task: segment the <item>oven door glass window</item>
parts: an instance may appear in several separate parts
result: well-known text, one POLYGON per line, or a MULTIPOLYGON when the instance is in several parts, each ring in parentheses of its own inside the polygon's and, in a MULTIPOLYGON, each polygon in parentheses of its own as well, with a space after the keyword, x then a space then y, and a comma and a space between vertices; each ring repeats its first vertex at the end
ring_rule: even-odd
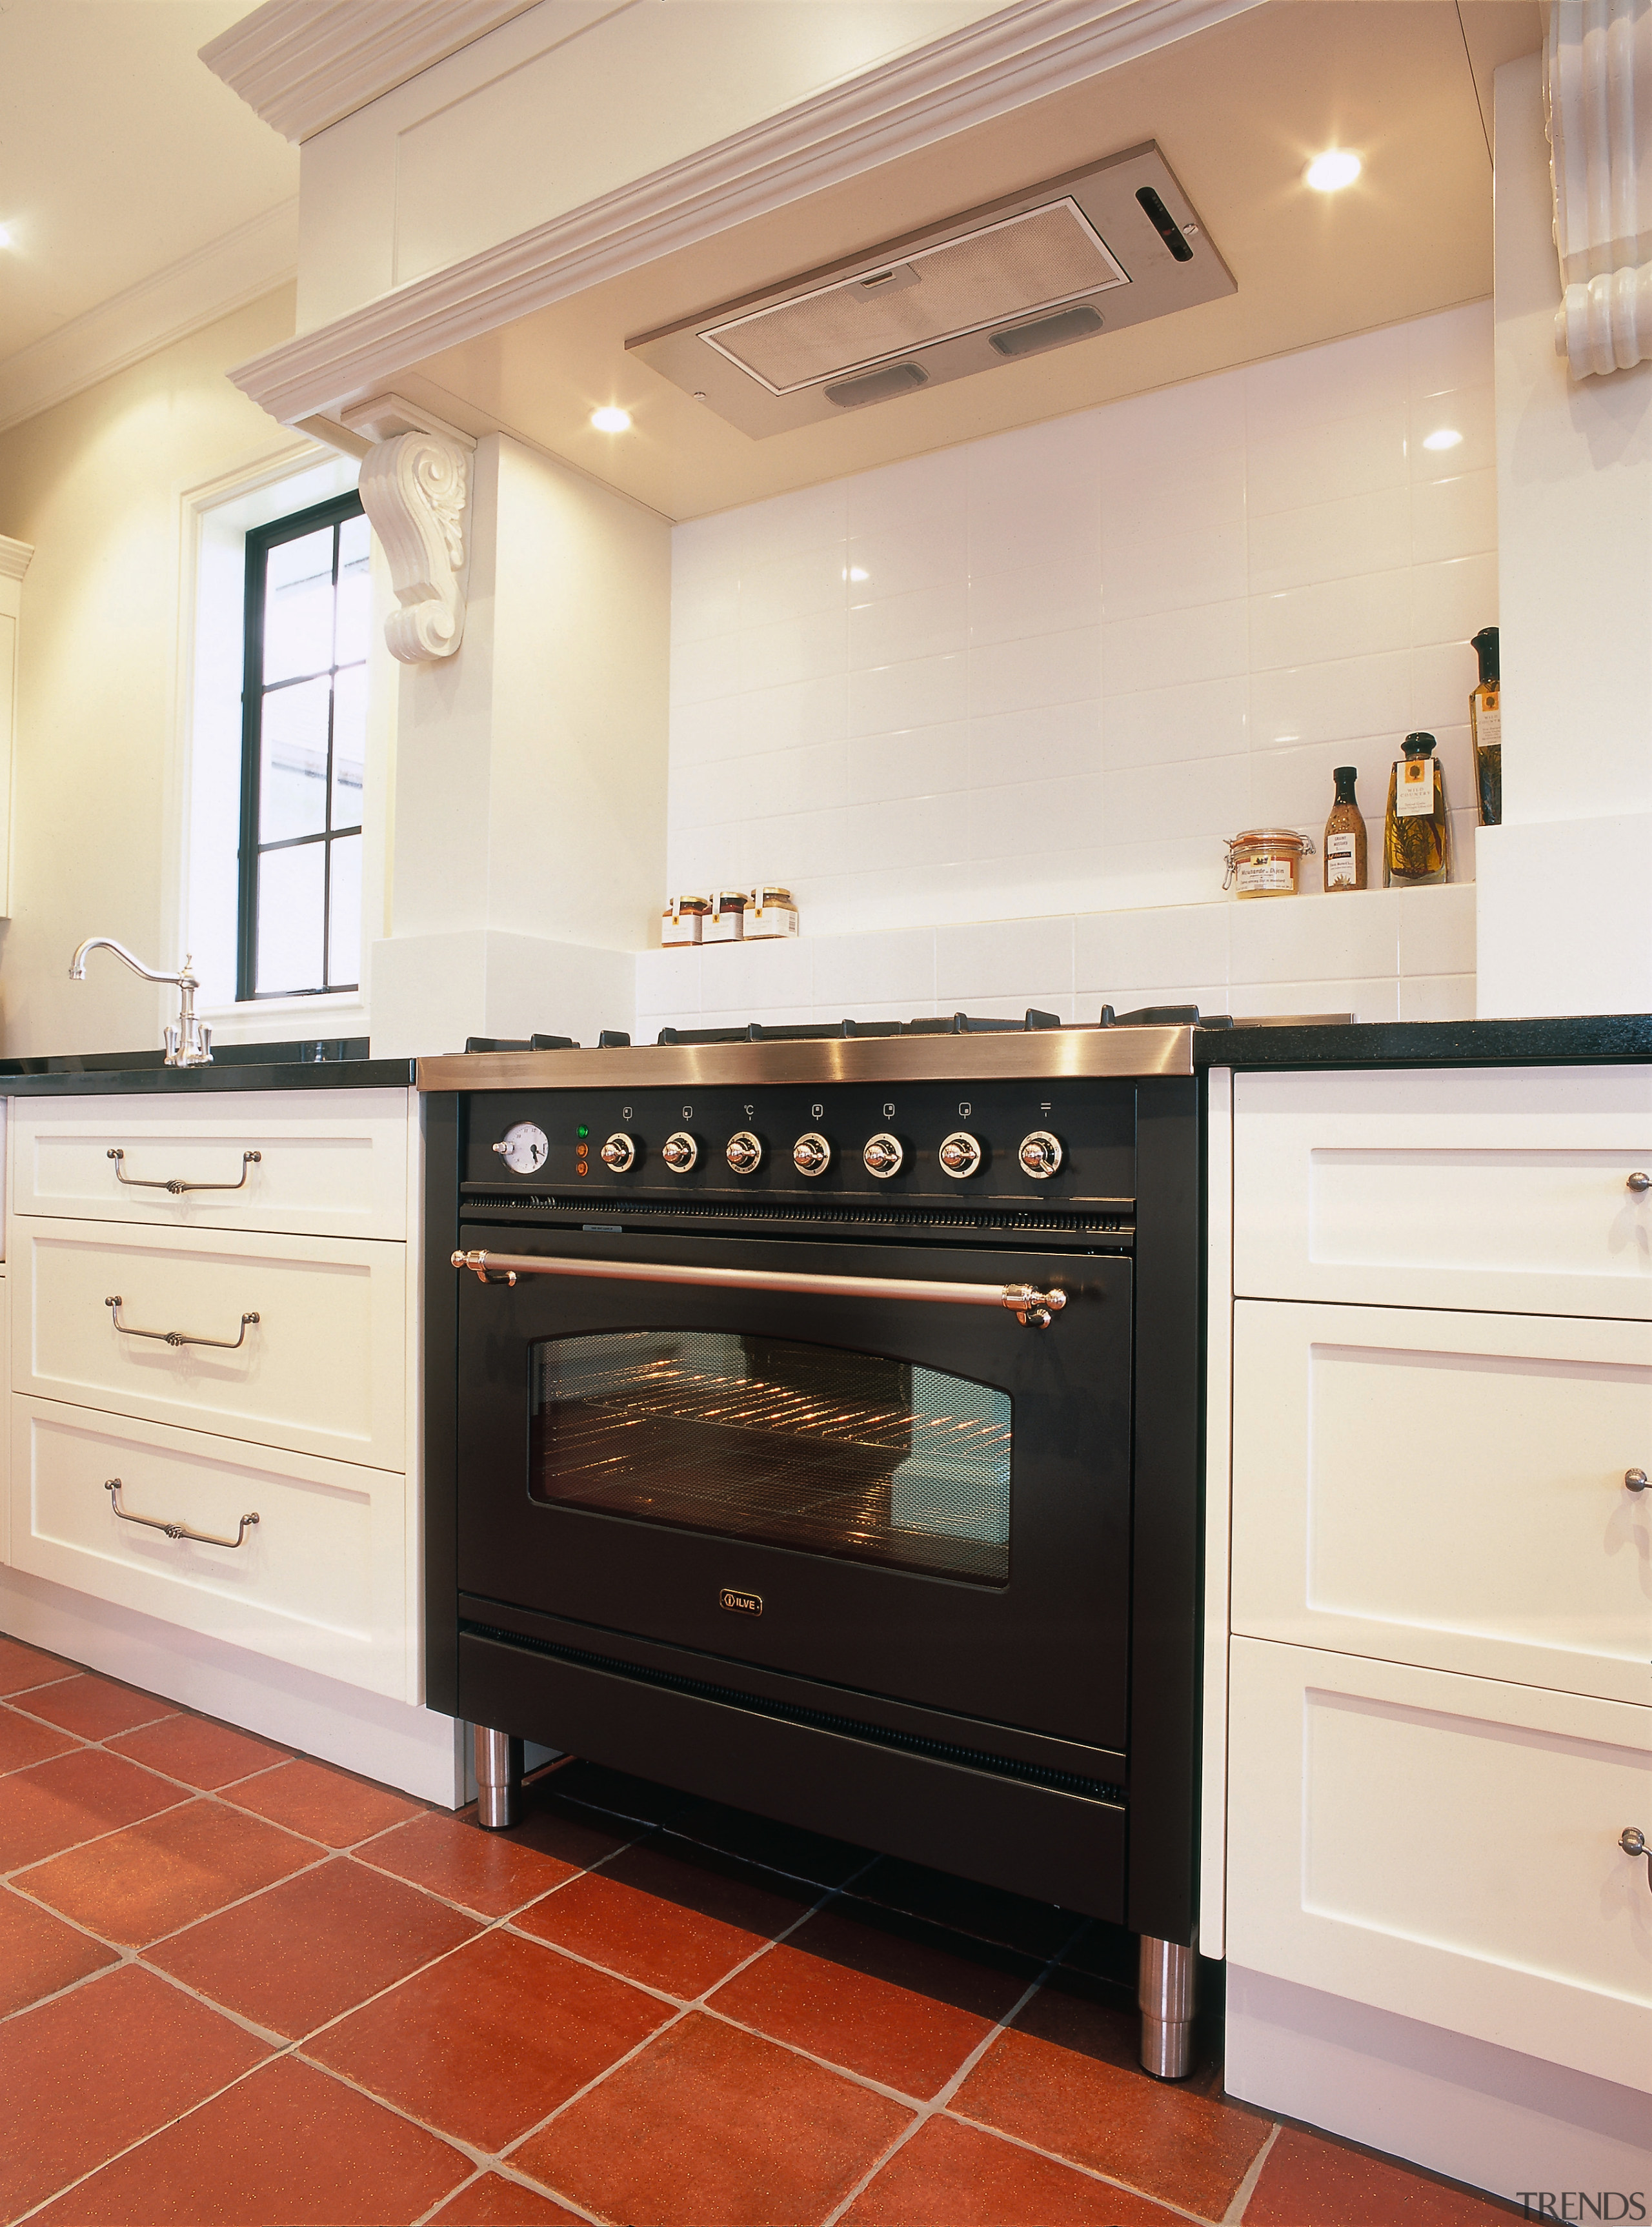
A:
POLYGON ((539 1501, 998 1586, 1009 1579, 1012 1420, 1011 1396, 996 1388, 896 1360, 760 1336, 718 1332, 633 1330, 545 1339, 532 1347, 531 1496, 539 1501))

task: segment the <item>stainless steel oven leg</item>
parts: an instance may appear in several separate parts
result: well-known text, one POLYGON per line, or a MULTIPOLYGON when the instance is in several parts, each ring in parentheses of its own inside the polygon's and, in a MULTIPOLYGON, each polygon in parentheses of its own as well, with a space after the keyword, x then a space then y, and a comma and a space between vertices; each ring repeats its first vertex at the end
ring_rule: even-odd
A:
POLYGON ((1141 2064, 1152 2076, 1167 2081, 1184 2077, 1191 2069, 1196 1948, 1144 1936, 1139 1942, 1139 2003, 1142 2019, 1139 2052, 1141 2064))
POLYGON ((478 1790, 478 1823, 486 1829, 498 1830, 513 1824, 520 1815, 523 1757, 522 1742, 498 1731, 477 1724, 474 1728, 475 1774, 478 1790))

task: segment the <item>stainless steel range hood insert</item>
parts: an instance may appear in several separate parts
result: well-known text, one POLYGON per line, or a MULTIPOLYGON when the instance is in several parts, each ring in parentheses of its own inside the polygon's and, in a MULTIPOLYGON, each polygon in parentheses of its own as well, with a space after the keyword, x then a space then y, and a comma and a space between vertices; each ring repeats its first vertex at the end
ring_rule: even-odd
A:
POLYGON ((627 343, 644 361, 752 437, 764 437, 1232 293, 1235 284, 1156 145, 1151 143, 853 256, 627 343))

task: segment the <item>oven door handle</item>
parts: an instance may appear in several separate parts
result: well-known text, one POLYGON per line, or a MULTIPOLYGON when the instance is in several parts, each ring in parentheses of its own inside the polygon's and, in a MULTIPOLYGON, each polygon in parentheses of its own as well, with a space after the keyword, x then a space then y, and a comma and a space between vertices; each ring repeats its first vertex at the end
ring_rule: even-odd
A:
POLYGON ((472 1250, 452 1253, 451 1266, 472 1272, 483 1282, 501 1280, 513 1286, 520 1275, 564 1276, 741 1290, 794 1292, 807 1294, 999 1307, 1013 1312, 1022 1324, 1043 1330, 1066 1305, 1068 1294, 1058 1287, 1043 1289, 1030 1284, 997 1284, 819 1273, 758 1268, 726 1268, 517 1254, 472 1250))

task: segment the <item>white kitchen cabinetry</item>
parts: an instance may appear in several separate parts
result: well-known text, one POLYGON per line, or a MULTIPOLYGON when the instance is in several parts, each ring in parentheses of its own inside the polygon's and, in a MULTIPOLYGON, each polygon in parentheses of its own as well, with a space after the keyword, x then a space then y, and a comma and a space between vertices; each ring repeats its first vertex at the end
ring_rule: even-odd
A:
POLYGON ((405 1704, 420 1700, 417 1446, 418 1101, 410 1091, 333 1089, 19 1100, 12 1120, 10 1560, 16 1572, 405 1704), (213 1187, 171 1192, 171 1180, 213 1187))
POLYGON ((1233 1077, 1231 1289, 1214 1274, 1210 1343, 1231 1375, 1231 1502, 1212 1476, 1213 1529, 1230 1554, 1226 1712, 1225 1949, 1229 1961, 1228 2083, 1234 2094, 1508 2193, 1617 2170, 1652 2064, 1652 1892, 1645 1861, 1619 1846, 1625 1828, 1652 1833, 1652 1493, 1632 1489, 1652 1458, 1652 1067, 1237 1072, 1233 1077), (1558 2101, 1540 2128, 1521 2095, 1544 2065, 1558 2101))

